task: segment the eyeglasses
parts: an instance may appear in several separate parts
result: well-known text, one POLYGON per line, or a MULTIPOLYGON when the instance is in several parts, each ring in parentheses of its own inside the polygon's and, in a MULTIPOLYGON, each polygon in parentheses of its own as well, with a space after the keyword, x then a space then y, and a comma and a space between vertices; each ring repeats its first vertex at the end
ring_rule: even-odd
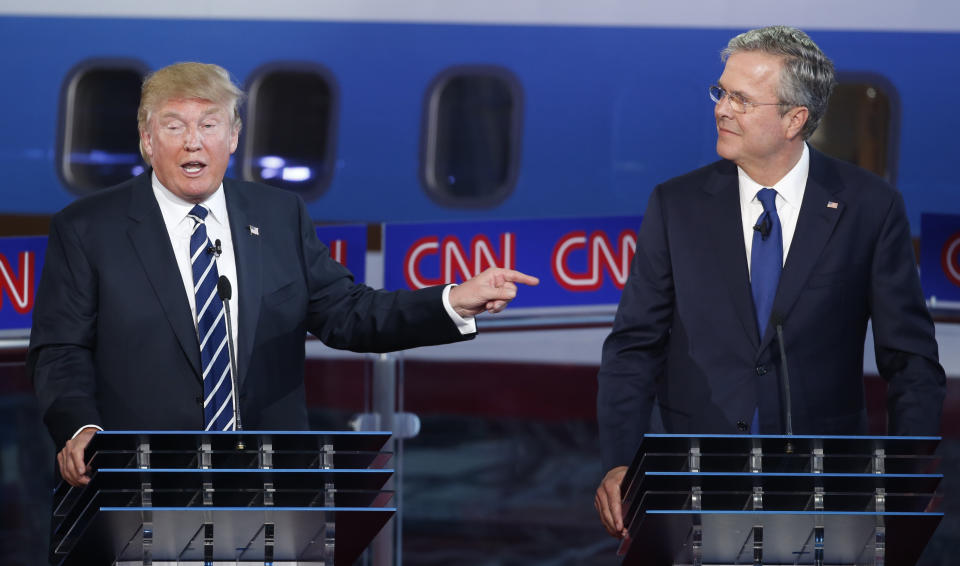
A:
POLYGON ((791 106, 790 104, 781 102, 771 103, 759 103, 750 101, 740 95, 735 93, 731 93, 716 85, 709 86, 709 95, 712 101, 718 104, 725 98, 729 101, 731 108, 738 113, 746 113, 750 107, 763 106, 791 106))

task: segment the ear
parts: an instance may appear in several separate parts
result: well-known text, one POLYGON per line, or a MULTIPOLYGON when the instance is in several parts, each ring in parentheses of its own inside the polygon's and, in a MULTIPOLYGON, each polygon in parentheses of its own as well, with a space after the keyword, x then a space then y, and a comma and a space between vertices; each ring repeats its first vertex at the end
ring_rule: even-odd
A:
POLYGON ((140 142, 140 146, 143 152, 152 160, 153 156, 153 152, 152 141, 150 132, 148 128, 141 129, 139 130, 140 142))
POLYGON ((790 109, 784 117, 784 118, 788 120, 786 135, 787 139, 792 139, 799 135, 803 128, 809 118, 809 110, 803 106, 799 106, 790 109))
POLYGON ((230 144, 230 154, 233 154, 236 150, 238 146, 239 132, 240 134, 240 127, 234 126, 232 129, 230 144))

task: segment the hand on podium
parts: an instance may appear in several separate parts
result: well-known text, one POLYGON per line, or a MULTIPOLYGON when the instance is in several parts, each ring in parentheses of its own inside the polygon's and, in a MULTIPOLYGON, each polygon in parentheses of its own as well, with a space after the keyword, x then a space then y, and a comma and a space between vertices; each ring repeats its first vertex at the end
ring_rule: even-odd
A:
POLYGON ((57 459, 61 476, 68 483, 73 486, 78 487, 88 484, 91 478, 87 475, 89 471, 85 461, 85 450, 91 439, 98 430, 94 427, 88 427, 83 429, 65 444, 63 449, 57 455, 57 459))
POLYGON ((607 472, 596 492, 595 499, 595 507, 606 530, 614 537, 621 538, 626 536, 627 532, 623 522, 621 503, 622 496, 620 487, 627 470, 627 466, 618 466, 607 472))

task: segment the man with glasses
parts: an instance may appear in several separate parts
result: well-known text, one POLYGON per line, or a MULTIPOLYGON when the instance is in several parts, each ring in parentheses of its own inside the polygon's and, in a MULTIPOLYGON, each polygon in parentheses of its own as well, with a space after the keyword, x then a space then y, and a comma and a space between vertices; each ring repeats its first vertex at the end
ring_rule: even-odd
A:
POLYGON ((653 425, 670 433, 781 434, 790 429, 799 434, 864 434, 868 432, 862 375, 866 326, 872 320, 877 367, 887 383, 889 434, 937 434, 945 388, 945 374, 939 363, 933 323, 924 305, 902 198, 895 189, 873 174, 821 154, 806 143, 825 112, 834 83, 833 64, 804 32, 778 25, 746 32, 732 39, 722 53, 726 68, 709 93, 714 102, 719 161, 660 185, 653 191, 640 228, 636 253, 611 333, 604 345, 597 397, 604 476, 594 502, 605 528, 615 537, 626 536, 619 487, 642 437, 653 425), (781 385, 781 346, 789 358, 790 388, 781 385))

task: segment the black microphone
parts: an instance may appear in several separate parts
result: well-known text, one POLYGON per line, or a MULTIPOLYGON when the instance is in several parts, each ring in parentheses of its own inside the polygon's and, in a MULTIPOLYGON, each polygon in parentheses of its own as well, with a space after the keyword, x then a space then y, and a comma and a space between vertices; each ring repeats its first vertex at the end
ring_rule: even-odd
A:
POLYGON ((753 230, 760 232, 764 240, 769 236, 771 229, 771 223, 767 214, 764 214, 758 224, 753 226, 753 230))
MULTIPOLYGON (((784 409, 783 416, 784 414, 786 435, 793 435, 792 422, 792 417, 791 394, 787 360, 784 341, 783 324, 783 317, 778 313, 771 314, 771 320, 775 325, 780 354, 781 368, 780 376, 781 388, 781 403, 784 409)), ((786 448, 787 453, 793 453, 793 448, 792 443, 788 441, 786 448)))
MULTIPOLYGON (((231 313, 229 303, 232 297, 232 287, 227 277, 222 274, 217 281, 217 292, 224 304, 226 317, 227 327, 228 348, 231 367, 231 378, 234 395, 234 411, 236 430, 242 430, 241 420, 239 408, 239 392, 237 378, 236 350, 233 338, 232 321, 231 313)), ((241 450, 244 448, 242 440, 238 440, 237 448, 241 450)), ((217 240, 215 246, 219 249, 221 241, 217 240)))
POLYGON ((219 257, 222 253, 221 241, 218 239, 216 239, 214 245, 209 246, 206 250, 207 253, 219 257))
POLYGON ((217 287, 218 294, 223 301, 228 301, 232 299, 232 287, 229 281, 226 276, 222 275, 218 278, 217 287))

